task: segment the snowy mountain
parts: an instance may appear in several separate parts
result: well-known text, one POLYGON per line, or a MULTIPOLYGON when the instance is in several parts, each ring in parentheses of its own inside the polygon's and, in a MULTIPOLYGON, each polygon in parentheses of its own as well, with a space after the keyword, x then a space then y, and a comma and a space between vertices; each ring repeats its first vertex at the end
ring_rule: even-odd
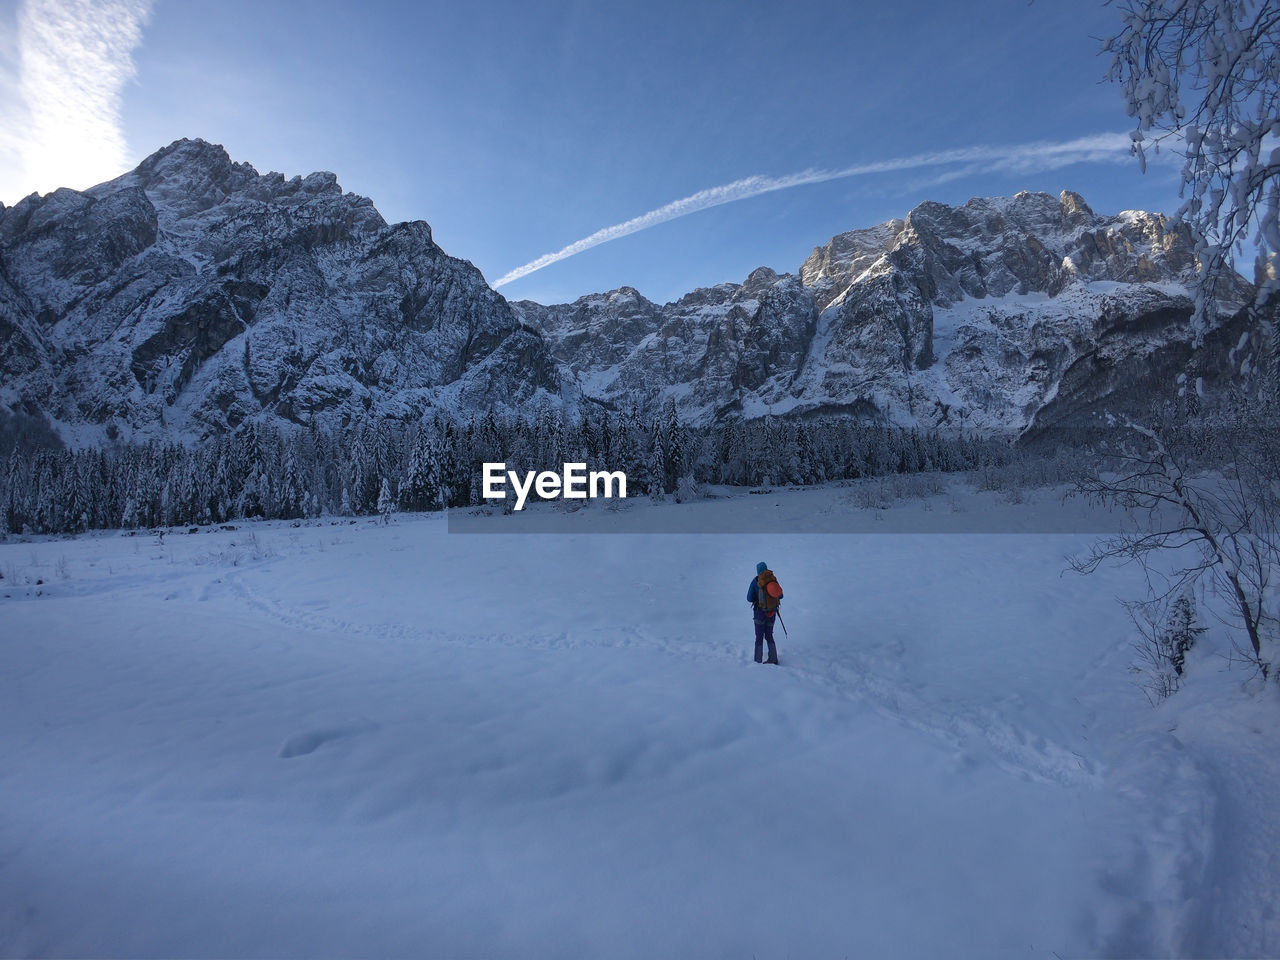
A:
MULTIPOLYGON (((366 198, 343 192, 330 172, 289 179, 232 161, 222 147, 183 139, 153 154, 131 173, 83 192, 63 189, 0 209, 0 407, 49 417, 70 442, 149 436, 203 437, 223 432, 252 417, 338 425, 366 415, 413 419, 432 407, 468 412, 549 402, 654 411, 670 398, 690 423, 728 416, 855 414, 929 425, 1035 429, 1076 422, 1099 408, 1136 403, 1177 381, 1212 385, 1238 367, 1241 319, 1230 320, 1193 351, 1187 285, 1194 267, 1191 238, 1160 215, 1132 212, 1099 217, 1074 193, 973 200, 959 207, 923 203, 904 218, 832 238, 790 275, 760 267, 741 284, 724 283, 658 306, 628 287, 563 305, 506 302, 470 263, 444 254, 424 221, 388 225, 366 198)), ((1225 293, 1236 306, 1249 298, 1249 286, 1238 278, 1225 293)))
POLYGON ((133 172, 83 192, 63 189, 0 209, 0 403, 53 418, 68 438, 148 434, 210 435, 265 414, 297 422, 342 421, 369 413, 407 418, 435 405, 471 409, 528 401, 544 391, 559 393, 559 379, 539 336, 526 328, 471 264, 444 254, 423 221, 388 225, 366 198, 344 192, 330 172, 289 179, 232 161, 223 148, 198 140, 180 140, 149 157, 133 172))
MULTIPOLYGON (((1222 345, 1239 339, 1241 319, 1228 322, 1208 338, 1208 349, 1192 350, 1190 281, 1195 271, 1192 238, 1161 215, 1130 211, 1108 217, 1096 215, 1074 192, 1059 197, 1027 193, 1000 199, 975 199, 959 207, 925 202, 902 219, 839 235, 814 251, 795 275, 757 269, 741 284, 721 284, 658 307, 629 287, 549 308, 523 301, 515 305, 526 321, 544 331, 554 355, 577 373, 583 394, 614 406, 654 407, 673 397, 686 418, 694 421, 735 413, 752 416, 835 412, 884 416, 895 422, 1024 430, 1077 422, 1096 409, 1138 404, 1184 375, 1184 382, 1215 381, 1230 372, 1222 345)), ((1250 286, 1237 276, 1226 287, 1228 313, 1249 298, 1250 286)))

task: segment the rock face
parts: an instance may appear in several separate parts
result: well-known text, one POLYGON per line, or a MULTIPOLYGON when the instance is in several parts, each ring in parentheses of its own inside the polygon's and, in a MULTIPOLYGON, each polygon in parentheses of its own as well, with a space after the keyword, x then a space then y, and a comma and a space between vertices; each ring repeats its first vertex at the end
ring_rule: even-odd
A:
MULTIPOLYGON (((688 423, 734 416, 848 414, 923 425, 1042 431, 1113 407, 1139 404, 1162 384, 1214 383, 1239 366, 1240 321, 1228 321, 1194 347, 1187 285, 1194 272, 1191 237, 1161 216, 1138 212, 1099 217, 1076 193, 973 200, 957 208, 925 202, 902 219, 835 236, 789 275, 760 267, 741 284, 724 283, 658 306, 628 287, 561 305, 508 304, 471 264, 445 255, 423 221, 388 225, 367 199, 343 192, 330 172, 286 179, 231 160, 221 147, 185 139, 162 149, 125 176, 82 192, 63 189, 0 211, 0 407, 49 418, 73 442, 152 436, 199 438, 234 428, 249 417, 338 424, 369 415, 411 419, 434 407, 467 412, 540 403, 593 404, 651 414, 672 399, 688 423)), ((1236 277, 1219 292, 1242 304, 1253 289, 1236 277)))
MULTIPOLYGON (((1132 212, 1098 217, 1079 195, 1064 191, 1059 198, 1023 192, 1011 198, 975 199, 957 208, 925 202, 904 219, 839 235, 814 251, 794 276, 759 268, 742 285, 720 284, 659 307, 628 288, 562 305, 514 304, 526 321, 544 332, 554 356, 576 373, 583 396, 609 404, 650 410, 673 398, 686 419, 696 422, 733 413, 749 416, 846 412, 929 426, 1046 429, 1106 406, 1139 403, 1153 385, 1204 375, 1192 346, 1190 282, 1195 268, 1191 236, 1159 215, 1132 212)), ((1224 286, 1229 311, 1251 297, 1250 285, 1237 277, 1224 286)))
POLYGON ((724 284, 695 291, 673 303, 658 307, 630 288, 582 298, 572 304, 546 307, 525 300, 515 305, 524 320, 544 333, 556 359, 574 372, 583 395, 614 409, 634 407, 641 411, 654 411, 667 396, 676 396, 685 419, 705 420, 740 408, 736 398, 757 390, 781 373, 799 371, 813 336, 816 313, 812 295, 795 276, 781 277, 767 268, 759 268, 742 285, 724 284))
POLYGON ((409 418, 436 404, 465 409, 525 403, 544 393, 559 397, 561 379, 538 333, 522 327, 511 309, 471 264, 445 255, 422 222, 387 225, 367 198, 344 193, 330 172, 286 179, 231 160, 221 147, 183 139, 158 152, 125 176, 82 192, 63 189, 0 209, 0 368, 4 373, 1 401, 27 412, 45 412, 71 436, 175 434, 198 437, 233 428, 245 418, 269 415, 296 422, 339 422, 369 413, 409 418))

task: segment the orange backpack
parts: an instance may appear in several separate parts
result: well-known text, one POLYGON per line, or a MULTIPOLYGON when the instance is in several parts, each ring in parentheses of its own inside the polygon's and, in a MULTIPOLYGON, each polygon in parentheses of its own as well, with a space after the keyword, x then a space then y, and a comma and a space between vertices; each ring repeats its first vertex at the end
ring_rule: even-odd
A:
POLYGON ((779 602, 783 595, 783 591, 771 570, 766 570, 757 576, 757 591, 756 606, 770 617, 774 616, 779 607, 779 602))

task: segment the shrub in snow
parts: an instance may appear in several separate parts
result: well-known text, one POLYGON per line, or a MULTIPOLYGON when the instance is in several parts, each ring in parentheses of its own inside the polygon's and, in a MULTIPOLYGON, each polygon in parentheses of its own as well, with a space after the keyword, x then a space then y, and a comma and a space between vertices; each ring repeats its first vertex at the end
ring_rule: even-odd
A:
POLYGON ((1174 600, 1167 614, 1162 613, 1166 606, 1160 600, 1135 602, 1127 604, 1132 619, 1140 632, 1140 640, 1134 645, 1140 659, 1134 668, 1142 678, 1142 685, 1150 701, 1155 704, 1169 697, 1180 688, 1184 674, 1186 656, 1206 628, 1201 627, 1192 593, 1188 589, 1174 600))
POLYGON ((1164 629, 1158 638, 1162 654, 1167 660, 1179 677, 1184 673, 1186 653, 1194 646, 1199 636, 1207 629, 1199 624, 1197 613, 1193 597, 1187 592, 1180 596, 1175 602, 1164 629))
POLYGON ((692 474, 686 474, 678 480, 675 497, 677 503, 684 503, 702 499, 705 494, 703 486, 696 480, 692 474))
POLYGON ((883 510, 892 507, 892 496, 884 481, 876 480, 858 484, 852 488, 847 498, 850 503, 857 508, 866 510, 875 509, 883 510))
POLYGON ((942 478, 935 474, 913 474, 896 474, 891 477, 889 483, 894 499, 924 499, 946 492, 946 485, 942 478))

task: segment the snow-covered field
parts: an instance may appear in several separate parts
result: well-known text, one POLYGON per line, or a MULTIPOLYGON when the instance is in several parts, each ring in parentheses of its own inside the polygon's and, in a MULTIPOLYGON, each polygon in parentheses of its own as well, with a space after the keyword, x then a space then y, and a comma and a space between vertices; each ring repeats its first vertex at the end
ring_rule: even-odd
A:
MULTIPOLYGON (((1280 838, 1273 806, 1280 787, 1280 694, 1221 659, 1226 633, 1217 624, 1189 660, 1192 682, 1158 710, 1149 706, 1129 670, 1133 629, 1114 598, 1141 594, 1137 570, 1066 574, 1064 556, 1088 547, 1089 534, 844 534, 672 535, 451 535, 441 515, 303 525, 240 523, 235 530, 0 543, 0 955, 74 957, 1009 957, 1280 956, 1280 838), (746 586, 758 560, 770 563, 787 591, 781 668, 753 664, 746 586)), ((695 516, 721 504, 647 507, 695 516)))

